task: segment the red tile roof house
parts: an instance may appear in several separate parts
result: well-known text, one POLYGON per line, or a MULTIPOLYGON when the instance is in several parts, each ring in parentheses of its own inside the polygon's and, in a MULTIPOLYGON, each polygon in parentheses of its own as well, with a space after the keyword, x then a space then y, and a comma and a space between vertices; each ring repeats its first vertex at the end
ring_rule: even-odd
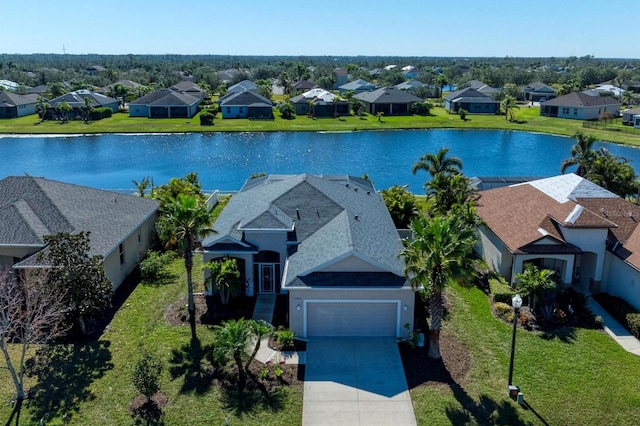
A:
POLYGON ((202 241, 204 262, 225 256, 236 257, 245 287, 243 295, 289 293, 289 325, 298 337, 331 336, 370 336, 405 337, 413 325, 415 293, 403 273, 404 265, 399 256, 403 246, 383 200, 370 181, 351 176, 321 176, 303 174, 299 175, 271 175, 248 180, 240 191, 232 196, 214 225, 216 232, 202 241))
POLYGON ((609 96, 592 96, 579 92, 575 92, 549 100, 540 104, 540 115, 542 116, 584 120, 593 120, 598 119, 603 113, 609 113, 616 117, 620 117, 620 112, 621 102, 609 96))
POLYGON ((621 297, 640 310, 640 211, 640 207, 574 174, 568 174, 499 188, 481 191, 477 213, 487 225, 479 228, 479 242, 475 250, 493 268, 513 284, 517 273, 522 272, 524 262, 532 262, 540 267, 555 270, 563 288, 572 287, 579 291, 595 293, 604 292, 621 297))

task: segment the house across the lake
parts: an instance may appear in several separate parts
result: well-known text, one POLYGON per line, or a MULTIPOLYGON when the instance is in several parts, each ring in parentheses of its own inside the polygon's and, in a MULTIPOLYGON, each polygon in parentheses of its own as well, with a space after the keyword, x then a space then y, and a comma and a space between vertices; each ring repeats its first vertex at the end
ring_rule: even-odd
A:
POLYGON ((244 286, 242 293, 247 295, 289 293, 289 326, 298 337, 327 336, 376 336, 403 337, 413 325, 414 291, 403 275, 403 263, 399 256, 403 246, 383 200, 370 181, 351 176, 321 176, 302 174, 298 175, 270 175, 248 180, 240 191, 233 195, 214 225, 216 232, 202 241, 204 262, 229 257, 236 259, 244 286))
POLYGON ((169 89, 158 89, 139 98, 129 103, 129 117, 164 118, 191 118, 197 114, 201 99, 169 89))
POLYGON ((36 105, 40 96, 35 94, 21 95, 4 91, 0 91, 0 118, 15 118, 35 114, 36 112, 36 105))
POLYGON ((575 92, 541 103, 540 106, 540 116, 564 118, 568 119, 589 120, 597 119, 605 115, 609 115, 613 117, 620 117, 620 112, 621 102, 609 96, 592 96, 579 92, 575 92))
POLYGON ((444 106, 447 111, 453 113, 458 113, 461 108, 472 114, 497 114, 500 110, 500 103, 490 96, 475 89, 469 87, 467 88, 458 90, 449 94, 445 98, 444 106))

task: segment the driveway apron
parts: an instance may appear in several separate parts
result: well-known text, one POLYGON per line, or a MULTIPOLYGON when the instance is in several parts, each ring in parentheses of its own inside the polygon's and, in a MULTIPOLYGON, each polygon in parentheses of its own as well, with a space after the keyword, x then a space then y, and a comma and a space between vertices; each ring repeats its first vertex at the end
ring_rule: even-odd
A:
POLYGON ((389 338, 313 337, 307 344, 307 358, 305 374, 303 412, 302 425, 307 426, 330 425, 417 425, 396 340, 389 338))

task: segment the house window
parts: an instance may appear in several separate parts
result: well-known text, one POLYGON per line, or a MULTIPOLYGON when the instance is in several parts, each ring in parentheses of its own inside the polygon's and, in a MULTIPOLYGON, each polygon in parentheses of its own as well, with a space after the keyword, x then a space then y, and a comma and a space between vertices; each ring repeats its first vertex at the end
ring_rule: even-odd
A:
POLYGON ((232 108, 228 107, 227 106, 226 111, 229 115, 231 113, 231 109, 232 108))
POLYGON ((141 228, 138 228, 137 235, 138 243, 139 245, 142 241, 141 232, 141 228))
POLYGON ((565 114, 569 114, 569 108, 565 107, 562 108, 562 113, 565 114))
POLYGON ((122 266, 125 262, 125 253, 123 244, 121 243, 119 246, 119 255, 120 263, 122 266))
POLYGON ((239 113, 243 113, 243 107, 239 107, 239 113))
POLYGON ((577 108, 574 108, 573 113, 575 115, 577 115, 578 111, 577 108))

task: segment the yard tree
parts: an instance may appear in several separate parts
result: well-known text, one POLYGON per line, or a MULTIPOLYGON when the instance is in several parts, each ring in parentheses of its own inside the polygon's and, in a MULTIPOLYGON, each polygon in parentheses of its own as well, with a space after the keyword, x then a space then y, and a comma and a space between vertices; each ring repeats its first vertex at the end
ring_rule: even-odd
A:
POLYGON ((420 216, 413 219, 410 227, 414 236, 413 241, 405 241, 405 247, 401 254, 405 266, 404 273, 409 280, 413 288, 427 295, 430 321, 428 357, 434 359, 440 359, 439 337, 444 313, 444 292, 449 283, 456 282, 466 284, 470 283, 475 276, 474 261, 472 257, 472 250, 476 242, 476 231, 455 215, 430 217, 420 216))
POLYGON ((634 95, 632 91, 628 90, 627 90, 623 92, 621 96, 621 100, 625 105, 629 106, 633 104, 634 102, 634 95))
POLYGON ((529 305, 531 309, 535 309, 536 300, 541 297, 543 292, 556 287, 556 283, 553 278, 555 271, 547 269, 540 269, 531 263, 526 263, 524 269, 524 271, 516 275, 516 287, 521 295, 529 298, 529 305))
POLYGON ((276 107, 280 113, 282 118, 288 120, 294 118, 295 110, 293 104, 290 102, 279 102, 276 107))
POLYGON ((412 172, 414 175, 419 171, 426 171, 433 178, 438 174, 442 173, 448 175, 461 173, 463 165, 461 160, 457 157, 446 157, 450 149, 445 147, 440 149, 436 154, 427 153, 420 157, 418 161, 412 166, 412 172))
POLYGON ((151 177, 143 177, 140 182, 137 181, 132 179, 132 182, 136 188, 138 192, 138 196, 140 197, 144 197, 146 192, 146 189, 151 186, 152 187, 151 177))
POLYGON ((174 248, 183 256, 187 277, 188 307, 192 336, 193 340, 197 339, 195 325, 195 308, 192 277, 193 259, 193 252, 200 244, 200 239, 215 232, 212 228, 214 220, 214 210, 194 194, 179 194, 176 198, 166 203, 161 209, 161 215, 157 223, 157 229, 160 236, 168 248, 174 248))
POLYGON ((501 102, 501 106, 505 115, 505 120, 514 121, 515 117, 514 109, 519 109, 515 98, 509 95, 507 95, 501 102))
POLYGON ((46 100, 46 99, 41 96, 37 97, 36 110, 40 119, 41 120, 45 120, 46 116, 47 109, 51 107, 51 106, 46 100))
POLYGON ((573 135, 573 139, 577 142, 575 144, 571 149, 571 157, 563 161, 561 165, 561 173, 565 173, 568 168, 573 166, 577 166, 576 174, 583 177, 587 174, 596 155, 593 146, 596 140, 593 136, 583 134, 582 132, 577 132, 573 135))
POLYGON ((63 101, 57 105, 55 109, 61 116, 64 122, 68 120, 68 115, 73 109, 73 108, 70 104, 65 101, 63 101))
POLYGON ((634 168, 629 163, 625 157, 615 155, 611 153, 605 148, 601 148, 596 151, 585 177, 594 183, 614 193, 623 198, 632 195, 637 195, 638 191, 638 183, 634 168))
POLYGON ((0 273, 0 350, 4 356, 5 364, 16 390, 16 397, 19 404, 25 397, 24 383, 25 363, 28 351, 32 345, 43 344, 53 340, 65 331, 64 319, 66 312, 64 293, 47 285, 47 274, 19 279, 12 273, 3 269, 0 273))
POLYGON ((236 259, 228 257, 221 259, 215 259, 205 264, 204 268, 210 270, 210 276, 206 283, 217 290, 220 296, 222 305, 227 305, 231 296, 235 295, 240 284, 240 272, 238 268, 236 259))
POLYGON ((401 186, 395 185, 386 190, 382 190, 381 194, 388 210, 394 223, 396 228, 403 229, 408 227, 413 217, 415 217, 417 213, 416 198, 407 190, 407 186, 401 186))
POLYGON ((439 173, 432 179, 425 184, 425 190, 428 198, 431 202, 430 211, 432 215, 447 215, 454 207, 470 203, 475 205, 475 200, 472 198, 475 192, 471 186, 468 178, 461 174, 449 174, 439 173))
POLYGON ((61 233, 45 236, 44 240, 47 245, 46 249, 41 251, 37 256, 38 262, 48 268, 37 271, 36 275, 43 274, 49 287, 55 290, 66 307, 66 318, 68 326, 77 325, 83 334, 87 334, 89 324, 110 305, 112 294, 112 284, 105 275, 102 256, 89 254, 90 248, 90 232, 80 232, 75 234, 67 233, 61 233))
POLYGON ((153 198, 157 199, 160 203, 160 211, 162 212, 164 206, 175 201, 180 194, 185 195, 193 195, 200 201, 204 202, 206 199, 205 195, 202 190, 202 186, 199 180, 197 173, 192 172, 187 174, 185 178, 172 178, 167 184, 161 185, 155 188, 153 194, 153 198))

